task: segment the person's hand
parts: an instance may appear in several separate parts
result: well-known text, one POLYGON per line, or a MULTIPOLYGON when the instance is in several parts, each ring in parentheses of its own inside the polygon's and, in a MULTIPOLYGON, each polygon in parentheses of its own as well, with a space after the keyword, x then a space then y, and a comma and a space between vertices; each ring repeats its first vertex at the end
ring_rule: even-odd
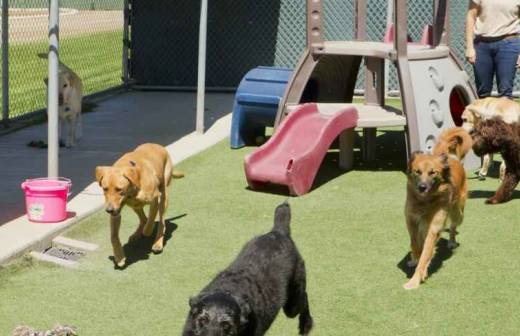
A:
POLYGON ((516 68, 520 68, 520 54, 517 59, 516 66, 516 68))
MULTIPOLYGON (((466 49, 465 56, 467 60, 470 64, 474 64, 476 60, 476 54, 475 49, 471 48, 472 49, 466 49)), ((517 66, 519 66, 519 64, 517 60, 517 66)), ((520 62, 520 56, 519 59, 518 59, 520 62)))

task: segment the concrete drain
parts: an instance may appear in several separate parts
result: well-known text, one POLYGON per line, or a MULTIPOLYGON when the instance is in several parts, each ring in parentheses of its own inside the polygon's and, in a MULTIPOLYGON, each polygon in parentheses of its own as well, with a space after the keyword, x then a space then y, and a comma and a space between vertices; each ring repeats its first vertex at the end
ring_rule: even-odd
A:
POLYGON ((60 236, 53 238, 51 247, 48 248, 41 252, 35 251, 30 252, 30 255, 37 260, 54 263, 69 268, 77 268, 79 265, 78 260, 83 257, 89 252, 95 251, 98 247, 97 245, 60 236))
POLYGON ((82 257, 86 255, 87 254, 83 251, 76 250, 68 248, 52 246, 44 251, 43 254, 70 261, 76 261, 82 257))

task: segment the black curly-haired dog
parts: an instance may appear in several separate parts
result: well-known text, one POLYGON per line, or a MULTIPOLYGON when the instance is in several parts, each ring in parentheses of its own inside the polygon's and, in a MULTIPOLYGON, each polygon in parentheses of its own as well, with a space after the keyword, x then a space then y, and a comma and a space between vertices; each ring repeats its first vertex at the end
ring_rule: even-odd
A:
POLYGON ((199 295, 190 299, 190 310, 182 336, 257 336, 264 335, 282 307, 287 316, 292 318, 299 314, 299 335, 308 335, 313 325, 313 321, 310 314, 306 288, 306 274, 304 262, 290 236, 290 223, 291 213, 289 204, 283 203, 276 208, 273 228, 271 232, 255 238, 246 244, 234 262, 218 275, 203 289, 199 295))
POLYGON ((473 150, 476 155, 481 156, 490 153, 500 152, 506 164, 506 169, 504 178, 495 195, 485 201, 489 204, 494 204, 506 202, 512 198, 513 192, 520 180, 520 126, 518 123, 508 124, 498 118, 485 120, 478 124, 471 134, 473 141, 473 150))

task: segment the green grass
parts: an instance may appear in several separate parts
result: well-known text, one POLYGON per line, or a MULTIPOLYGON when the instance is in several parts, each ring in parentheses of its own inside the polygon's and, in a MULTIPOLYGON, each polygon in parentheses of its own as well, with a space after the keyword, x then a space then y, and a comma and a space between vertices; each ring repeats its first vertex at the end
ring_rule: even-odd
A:
MULTIPOLYGON (((408 253, 408 242, 403 213, 405 190, 404 160, 402 133, 385 131, 379 136, 379 161, 369 164, 357 163, 354 171, 342 175, 336 167, 337 153, 329 154, 320 172, 317 188, 305 196, 289 199, 293 210, 292 234, 307 264, 310 307, 316 323, 314 335, 340 336, 355 335, 515 335, 520 327, 520 318, 516 312, 520 304, 520 254, 517 231, 520 199, 498 206, 484 205, 484 196, 497 189, 498 181, 490 177, 485 183, 470 179, 471 196, 466 207, 466 216, 458 237, 461 246, 451 256, 442 243, 433 265, 436 270, 418 290, 409 292, 401 288, 408 278, 400 267, 408 253)), ((82 335, 179 335, 188 310, 188 298, 196 293, 235 257, 242 245, 252 237, 271 230, 274 207, 287 198, 283 195, 248 191, 243 172, 243 158, 252 148, 230 151, 226 141, 178 166, 188 174, 184 179, 175 181, 168 215, 177 226, 161 255, 148 254, 145 249, 133 248, 134 254, 139 260, 122 271, 115 270, 108 258, 111 254, 108 219, 106 213, 95 214, 67 232, 66 236, 99 244, 101 248, 84 258, 79 269, 70 270, 26 260, 0 270, 0 335, 7 335, 15 325, 23 323, 39 328, 50 328, 55 322, 77 325, 82 335)), ((296 335, 297 323, 280 314, 268 335, 296 335)), ((123 214, 122 241, 126 240, 137 225, 136 216, 127 209, 123 214)))
MULTIPOLYGON (((84 85, 84 95, 110 88, 121 84, 122 30, 106 32, 63 38, 60 42, 60 60, 74 70, 82 78, 84 85)), ((44 53, 49 49, 46 41, 34 43, 12 44, 9 50, 10 64, 10 116, 15 117, 44 108, 46 104, 46 87, 43 80, 48 74, 48 61, 38 57, 38 53, 44 53)))
MULTIPOLYGON (((117 10, 123 8, 124 0, 62 0, 60 2, 60 7, 65 8, 72 8, 84 10, 117 10)), ((10 8, 48 8, 48 2, 43 0, 11 0, 9 3, 10 8)))

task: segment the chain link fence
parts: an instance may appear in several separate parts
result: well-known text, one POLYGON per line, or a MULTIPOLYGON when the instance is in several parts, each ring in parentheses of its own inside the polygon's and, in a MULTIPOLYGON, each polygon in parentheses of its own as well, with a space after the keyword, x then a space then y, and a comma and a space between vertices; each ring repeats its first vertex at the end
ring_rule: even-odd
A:
MULTIPOLYGON (((235 88, 244 74, 257 65, 294 67, 305 47, 305 0, 213 0, 209 2, 208 25, 207 68, 206 83, 208 87, 235 88)), ((130 83, 150 87, 195 87, 197 78, 198 29, 200 1, 142 0, 130 0, 130 40, 129 75, 130 83)), ((61 0, 60 29, 60 59, 83 78, 86 95, 121 85, 123 37, 123 12, 124 0, 61 0)), ((47 62, 36 55, 47 52, 47 0, 9 0, 9 19, 10 119, 45 107, 46 92, 43 80, 47 72, 47 62)), ((325 23, 324 37, 328 40, 345 40, 354 38, 355 9, 353 0, 324 1, 325 23)), ((424 26, 432 22, 432 0, 408 0, 408 30, 412 39, 417 42, 421 37, 424 26)), ((456 55, 462 60, 464 55, 464 22, 469 0, 452 0, 450 10, 451 44, 456 55)), ((387 0, 368 0, 367 40, 382 41, 387 25, 387 0)), ((389 92, 399 91, 395 68, 390 64, 388 83, 389 92)), ((363 72, 359 73, 357 89, 363 90, 363 72)), ((463 63, 469 74, 474 75, 469 64, 463 63)), ((520 77, 517 77, 515 88, 519 89, 520 77)))
MULTIPOLYGON (((299 59, 305 47, 306 0, 227 0, 223 1, 209 1, 208 18, 207 76, 206 83, 208 87, 235 88, 246 71, 259 65, 278 66, 293 68, 299 59)), ((132 0, 132 54, 130 75, 137 85, 149 86, 195 87, 197 78, 198 25, 200 2, 156 0, 152 3, 141 0, 132 0)), ((349 40, 354 38, 355 6, 353 0, 324 1, 324 35, 326 40, 349 40)), ((432 23, 433 0, 408 0, 408 29, 410 37, 415 41, 420 41, 425 25, 432 23)), ((387 27, 387 0, 368 0, 367 39, 371 41, 382 41, 387 27)), ((468 0, 452 0, 450 9, 451 41, 457 56, 462 60, 464 55, 464 23, 468 0)), ((392 63, 389 67, 388 90, 395 93, 399 90, 397 74, 392 63)), ((356 89, 363 90, 364 73, 360 72, 356 89)), ((473 75, 472 69, 465 63, 468 74, 473 75)))
MULTIPOLYGON (((76 72, 82 79, 84 87, 83 95, 88 95, 121 85, 123 24, 123 0, 60 0, 60 45, 59 55, 61 61, 76 72)), ((48 0, 10 0, 8 15, 9 84, 8 88, 9 100, 9 119, 15 119, 46 107, 46 87, 43 79, 47 76, 48 64, 45 58, 48 48, 48 0)))

